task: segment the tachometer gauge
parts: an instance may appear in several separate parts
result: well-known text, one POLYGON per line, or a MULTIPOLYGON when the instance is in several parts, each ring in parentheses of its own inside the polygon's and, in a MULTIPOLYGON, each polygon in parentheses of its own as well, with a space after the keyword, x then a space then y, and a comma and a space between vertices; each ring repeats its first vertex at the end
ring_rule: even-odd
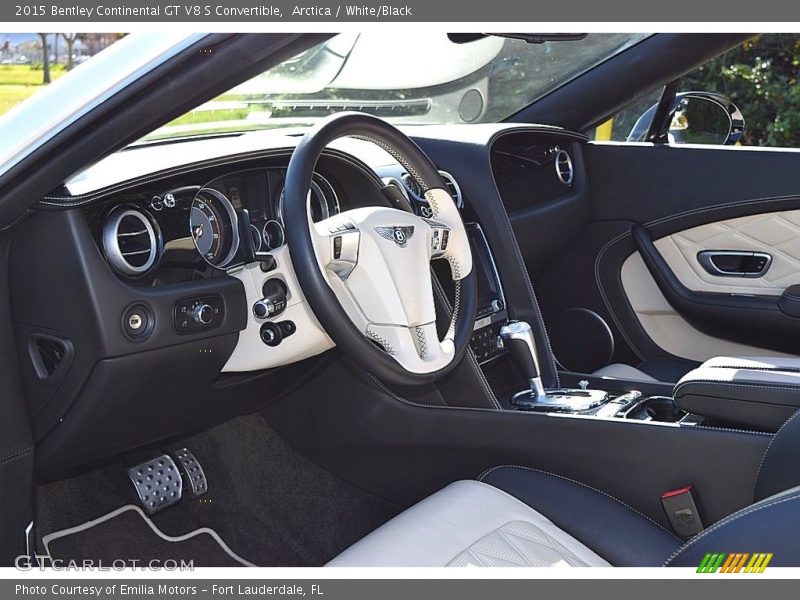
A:
POLYGON ((192 202, 190 214, 190 230, 195 246, 202 257, 211 265, 218 268, 223 268, 230 264, 237 252, 239 245, 238 220, 234 207, 225 195, 212 188, 202 188, 196 195, 192 202))

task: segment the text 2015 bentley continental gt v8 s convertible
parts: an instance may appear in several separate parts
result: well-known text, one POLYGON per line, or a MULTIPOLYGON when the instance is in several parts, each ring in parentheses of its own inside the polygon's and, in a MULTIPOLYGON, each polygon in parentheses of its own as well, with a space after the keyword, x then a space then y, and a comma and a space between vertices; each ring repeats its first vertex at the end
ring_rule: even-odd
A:
POLYGON ((0 120, 0 404, 0 544, 4 564, 189 558, 197 566, 500 566, 698 566, 707 553, 769 553, 772 566, 800 566, 800 357, 800 153, 745 145, 747 109, 712 90, 685 89, 681 78, 753 37, 729 34, 419 34, 412 50, 402 37, 304 34, 129 35, 22 104, 0 120), (610 140, 592 132, 611 118, 623 134, 610 140))

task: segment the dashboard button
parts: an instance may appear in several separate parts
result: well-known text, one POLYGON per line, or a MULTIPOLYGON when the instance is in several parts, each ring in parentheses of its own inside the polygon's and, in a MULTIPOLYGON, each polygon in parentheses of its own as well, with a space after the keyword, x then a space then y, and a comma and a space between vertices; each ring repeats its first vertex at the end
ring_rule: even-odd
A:
POLYGON ((284 337, 280 327, 276 324, 272 323, 265 323, 261 326, 260 333, 261 340, 268 346, 274 347, 280 344, 284 337))
POLYGON ((288 321, 283 321, 278 324, 282 332, 284 337, 288 337, 296 332, 296 326, 294 322, 286 320, 288 321))

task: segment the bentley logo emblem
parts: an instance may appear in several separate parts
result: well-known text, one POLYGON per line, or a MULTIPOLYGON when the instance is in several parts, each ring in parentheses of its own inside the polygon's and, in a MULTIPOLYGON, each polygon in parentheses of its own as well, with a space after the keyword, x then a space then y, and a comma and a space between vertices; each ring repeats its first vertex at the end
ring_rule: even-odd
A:
POLYGON ((393 241, 400 247, 405 247, 408 240, 413 236, 414 230, 414 226, 396 226, 392 227, 376 227, 375 230, 380 236, 388 240, 393 241))

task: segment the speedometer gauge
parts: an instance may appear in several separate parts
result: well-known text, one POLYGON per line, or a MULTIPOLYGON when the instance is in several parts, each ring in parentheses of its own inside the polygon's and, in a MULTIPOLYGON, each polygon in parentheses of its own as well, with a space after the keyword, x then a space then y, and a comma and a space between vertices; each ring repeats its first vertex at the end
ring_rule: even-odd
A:
POLYGON ((239 244, 238 219, 233 206, 226 196, 213 188, 203 188, 198 192, 193 200, 190 213, 190 230, 195 246, 202 257, 211 265, 218 268, 223 268, 230 264, 237 252, 239 244))

